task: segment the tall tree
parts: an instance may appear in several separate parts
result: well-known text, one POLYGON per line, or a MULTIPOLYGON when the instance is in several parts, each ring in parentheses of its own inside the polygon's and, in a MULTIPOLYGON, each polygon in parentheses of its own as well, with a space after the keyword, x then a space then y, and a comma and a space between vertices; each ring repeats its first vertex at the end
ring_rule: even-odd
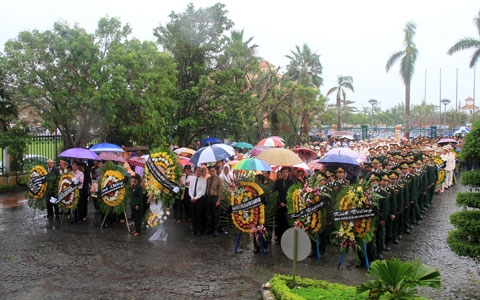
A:
POLYGON ((218 3, 210 7, 195 10, 193 4, 189 4, 184 12, 179 14, 174 12, 170 13, 170 22, 164 26, 160 26, 154 29, 154 34, 158 42, 164 49, 172 54, 175 60, 177 68, 177 93, 175 98, 177 102, 177 109, 172 117, 177 125, 175 134, 180 145, 188 145, 193 138, 212 134, 216 130, 227 123, 225 100, 230 100, 225 97, 212 97, 212 91, 206 89, 212 87, 210 75, 218 68, 218 59, 225 49, 227 42, 226 32, 233 26, 233 22, 227 18, 227 12, 223 4, 218 3))
MULTIPOLYGON (((471 49, 471 47, 474 51, 469 65, 472 69, 476 64, 480 56, 480 38, 475 38, 467 37, 462 39, 461 39, 450 48, 447 53, 450 55, 462 50, 471 49)), ((474 18, 473 21, 475 25, 478 34, 480 37, 480 11, 478 17, 474 18)))
MULTIPOLYGON (((305 93, 303 89, 300 93, 291 93, 289 102, 295 103, 303 109, 297 113, 301 116, 302 122, 298 128, 292 128, 289 130, 300 131, 302 136, 308 136, 310 129, 310 122, 312 113, 311 106, 315 101, 319 93, 319 87, 323 84, 322 73, 323 68, 320 62, 320 55, 312 51, 307 44, 303 44, 302 49, 296 44, 296 51, 290 51, 292 55, 285 55, 290 60, 287 66, 287 72, 283 79, 293 82, 300 87, 314 89, 314 93, 305 93)), ((291 110, 287 113, 290 114, 291 110)))
POLYGON ((336 97, 337 119, 337 127, 340 131, 342 127, 342 106, 347 106, 345 105, 346 97, 346 89, 354 92, 353 82, 353 78, 350 76, 337 76, 337 86, 330 88, 327 93, 327 96, 336 92, 336 97))
MULTIPOLYGON (((166 115, 165 111, 160 110, 161 115, 152 110, 138 114, 140 107, 151 107, 151 101, 162 102, 169 102, 168 91, 161 83, 168 85, 173 78, 168 74, 174 73, 172 60, 157 51, 155 45, 148 42, 143 44, 138 41, 128 39, 131 29, 128 25, 122 26, 121 22, 114 18, 101 18, 95 34, 90 34, 77 25, 71 26, 63 22, 56 22, 52 29, 41 33, 37 30, 20 32, 17 39, 8 41, 5 45, 5 66, 10 70, 5 79, 5 83, 19 103, 26 103, 38 111, 45 125, 53 131, 60 130, 66 147, 84 147, 94 138, 109 135, 116 124, 123 122, 129 124, 138 124, 133 131, 138 130, 148 120, 154 118, 161 124, 166 115)), ((165 144, 165 132, 158 127, 150 131, 161 143, 165 144)), ((131 134, 129 138, 136 142, 136 136, 131 134)))
POLYGON ((294 81, 304 86, 314 87, 318 89, 323 83, 323 78, 321 77, 323 68, 320 62, 320 56, 312 51, 307 44, 303 44, 302 49, 296 44, 296 51, 290 51, 292 55, 285 55, 290 61, 287 67, 287 78, 292 81, 294 81))
POLYGON ((405 49, 397 52, 392 55, 388 60, 386 66, 387 73, 391 68, 397 61, 401 59, 400 68, 400 74, 404 83, 405 87, 405 112, 404 116, 405 130, 404 135, 408 140, 410 132, 410 97, 411 81, 413 76, 415 64, 418 52, 415 44, 413 41, 416 31, 416 25, 412 22, 408 22, 404 29, 404 43, 405 49))

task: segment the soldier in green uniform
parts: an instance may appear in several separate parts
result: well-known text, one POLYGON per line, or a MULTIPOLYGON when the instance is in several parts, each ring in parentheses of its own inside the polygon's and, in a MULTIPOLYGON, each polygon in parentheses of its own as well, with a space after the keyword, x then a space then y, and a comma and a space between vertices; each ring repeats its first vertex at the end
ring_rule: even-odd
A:
POLYGON ((397 177, 396 173, 392 172, 389 176, 389 183, 387 187, 388 201, 388 209, 390 218, 387 218, 386 222, 385 251, 389 251, 392 243, 398 244, 399 242, 398 240, 394 240, 394 230, 396 227, 397 198, 399 192, 396 183, 397 177))
POLYGON ((404 233, 410 234, 413 227, 411 223, 411 210, 413 202, 412 200, 413 194, 413 189, 414 185, 412 176, 409 172, 409 166, 405 161, 401 166, 402 173, 400 177, 405 183, 406 189, 404 201, 404 233))
POLYGON ((385 174, 381 174, 380 183, 379 185, 373 187, 373 190, 382 197, 378 201, 378 211, 375 237, 375 241, 378 259, 384 259, 385 243, 385 228, 386 222, 389 217, 388 212, 388 195, 387 188, 389 181, 389 177, 385 174))
POLYGON ((425 167, 426 169, 428 181, 426 199, 426 206, 429 207, 432 202, 434 193, 435 191, 435 186, 438 179, 438 169, 434 161, 434 157, 433 156, 429 156, 428 158, 427 156, 427 162, 425 167))

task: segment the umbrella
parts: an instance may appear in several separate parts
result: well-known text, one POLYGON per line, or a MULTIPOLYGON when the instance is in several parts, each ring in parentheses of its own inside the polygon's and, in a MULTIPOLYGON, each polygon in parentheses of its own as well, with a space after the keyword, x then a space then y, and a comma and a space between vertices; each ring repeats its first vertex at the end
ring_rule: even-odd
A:
POLYGON ((64 151, 57 156, 62 157, 69 158, 84 159, 88 159, 97 160, 98 158, 97 154, 96 153, 85 148, 71 148, 64 151))
POLYGON ((441 139, 437 142, 438 144, 453 143, 459 143, 454 139, 448 138, 445 138, 441 139))
POLYGON ((313 150, 309 148, 294 148, 293 151, 308 160, 310 160, 314 159, 318 157, 317 153, 313 150))
POLYGON ((296 153, 288 149, 280 148, 270 148, 261 152, 256 158, 261 159, 267 163, 271 165, 284 166, 289 166, 302 163, 301 159, 296 155, 296 153))
POLYGON ((207 146, 215 144, 221 144, 222 142, 219 138, 213 137, 208 137, 200 141, 200 146, 207 146))
POLYGON ((312 170, 317 170, 324 171, 325 169, 325 165, 319 163, 318 160, 313 160, 307 163, 308 167, 312 170))
POLYGON ((245 149, 252 149, 255 147, 251 144, 246 142, 238 142, 233 145, 234 148, 245 149))
POLYGON ((302 169, 304 170, 306 175, 310 175, 314 173, 313 172, 311 168, 305 163, 300 163, 302 164, 297 164, 293 165, 293 167, 298 169, 302 169))
POLYGON ((283 143, 280 139, 269 137, 271 138, 266 138, 259 141, 256 146, 260 146, 277 147, 283 147, 284 145, 284 141, 283 143))
POLYGON ((175 150, 173 151, 177 154, 183 156, 192 156, 196 151, 192 149, 184 147, 182 147, 175 150))
POLYGON ((325 156, 333 154, 340 154, 350 156, 356 158, 358 158, 358 153, 354 151, 349 148, 340 147, 338 148, 334 148, 325 153, 324 157, 325 156))
POLYGON ((278 139, 279 140, 283 142, 285 142, 285 141, 282 137, 278 136, 270 136, 270 138, 278 139))
POLYGON ((219 161, 231 157, 235 155, 235 151, 232 147, 225 144, 215 144, 213 145, 204 147, 195 152, 195 153, 190 159, 190 161, 198 166, 202 163, 206 163, 219 161))
POLYGON ((129 164, 140 167, 144 167, 145 161, 145 159, 141 157, 136 156, 129 158, 127 161, 129 164))
POLYGON ((459 126, 461 127, 457 127, 454 133, 455 135, 458 134, 465 134, 470 132, 470 128, 463 126, 459 126))
POLYGON ((110 161, 125 162, 125 158, 114 153, 110 152, 103 152, 98 155, 98 159, 103 160, 110 161))
POLYGON ((346 136, 353 136, 353 134, 347 131, 338 131, 334 132, 331 132, 327 133, 327 136, 335 136, 339 137, 346 136))
POLYGON ((333 154, 323 156, 318 162, 318 163, 323 164, 330 167, 343 166, 347 167, 352 166, 359 166, 359 162, 357 161, 355 157, 350 156, 343 154, 335 154, 331 153, 333 154))
POLYGON ((180 164, 180 165, 184 166, 187 165, 191 165, 192 163, 190 162, 190 158, 188 157, 179 156, 178 159, 178 160, 180 164))
POLYGON ((124 150, 121 147, 115 144, 107 143, 100 143, 91 147, 89 150, 99 153, 102 152, 122 152, 123 154, 124 150))
POLYGON ((249 170, 268 171, 272 171, 272 170, 271 166, 267 164, 267 163, 260 159, 254 158, 248 158, 238 162, 233 168, 235 170, 249 170))

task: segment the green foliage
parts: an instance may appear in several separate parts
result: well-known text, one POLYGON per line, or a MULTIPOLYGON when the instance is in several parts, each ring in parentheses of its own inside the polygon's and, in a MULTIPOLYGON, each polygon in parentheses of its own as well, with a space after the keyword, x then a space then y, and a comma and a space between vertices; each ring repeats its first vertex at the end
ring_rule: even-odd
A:
MULTIPOLYGON (((480 161, 480 153, 478 149, 480 145, 480 120, 476 120, 473 124, 471 131, 465 136, 465 140, 463 145, 461 154, 460 158, 462 162, 473 161, 480 161)), ((478 180, 475 185, 480 185, 480 180, 478 180)), ((463 179, 463 173, 462 175, 462 181, 463 179)))
MULTIPOLYGON (((462 192, 457 194, 456 203, 458 206, 474 208, 480 208, 480 192, 462 192)), ((463 175, 462 173, 462 177, 463 179, 463 175)))
POLYGON ((24 170, 23 156, 26 152, 27 148, 27 144, 31 137, 28 127, 23 123, 19 123, 5 132, 0 135, 0 148, 8 148, 7 151, 12 157, 10 169, 15 172, 20 172, 24 170))
MULTIPOLYGON (((480 210, 466 210, 458 212, 450 215, 450 221, 455 227, 460 228, 465 234, 472 235, 472 237, 476 237, 475 240, 480 240, 480 210)), ((468 240, 472 240, 471 238, 468 240)))
POLYGON ((330 283, 325 281, 296 277, 294 286, 293 281, 293 277, 279 274, 275 274, 273 278, 270 281, 271 288, 274 294, 277 299, 293 300, 318 299, 368 299, 368 294, 364 293, 357 296, 355 287, 340 284, 330 283))
MULTIPOLYGON (((480 56, 480 40, 478 40, 478 38, 464 37, 466 38, 461 39, 454 44, 447 52, 450 56, 451 55, 456 52, 472 48, 474 52, 471 58, 469 65, 470 68, 473 68, 476 64, 480 56)), ((479 11, 478 17, 474 18, 474 23, 476 27, 476 31, 480 33, 480 13, 479 11)))
POLYGON ((114 18, 101 18, 95 34, 90 34, 77 25, 71 26, 63 22, 56 22, 51 30, 41 32, 37 30, 20 32, 17 38, 8 41, 5 45, 5 54, 2 60, 2 66, 10 71, 5 77, 5 85, 12 89, 15 102, 36 109, 43 121, 44 126, 54 131, 59 128, 66 147, 77 146, 84 146, 93 139, 99 136, 105 137, 113 132, 121 139, 128 135, 129 140, 139 139, 143 142, 149 132, 152 139, 165 143, 166 129, 172 127, 166 121, 172 108, 170 94, 173 89, 175 76, 171 57, 158 52, 154 43, 127 39, 132 29, 127 25, 122 27, 121 22, 114 18))
POLYGON ((472 259, 477 263, 480 263, 480 241, 478 233, 474 236, 470 235, 469 233, 462 229, 454 230, 449 232, 446 240, 450 247, 453 252, 460 256, 468 257, 472 259))
POLYGON ((428 266, 416 259, 412 262, 403 262, 396 258, 392 260, 377 260, 373 262, 366 275, 375 279, 361 284, 356 291, 360 294, 369 291, 369 299, 413 299, 417 296, 417 286, 426 286, 439 289, 441 284, 439 271, 428 266))

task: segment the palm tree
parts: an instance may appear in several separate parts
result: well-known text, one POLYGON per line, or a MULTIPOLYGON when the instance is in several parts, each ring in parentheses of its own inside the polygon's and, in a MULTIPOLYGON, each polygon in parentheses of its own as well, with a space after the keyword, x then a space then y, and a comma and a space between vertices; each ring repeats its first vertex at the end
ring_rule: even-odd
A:
MULTIPOLYGON (((459 51, 472 48, 475 50, 472 56, 469 66, 470 68, 474 67, 476 63, 480 56, 480 39, 470 38, 463 38, 456 43, 449 49, 447 53, 450 55, 459 51)), ((475 18, 473 20, 479 35, 480 37, 480 13, 479 11, 479 16, 475 18)))
POLYGON ((296 52, 291 51, 292 55, 286 55, 286 57, 290 59, 290 63, 287 67, 287 75, 288 79, 296 82, 301 85, 313 87, 318 89, 323 83, 321 76, 323 68, 320 62, 320 55, 313 53, 306 43, 301 50, 299 46, 296 46, 296 52))
POLYGON ((408 22, 404 30, 404 41, 405 49, 397 52, 392 55, 387 62, 386 67, 387 73, 395 63, 401 58, 400 69, 400 73, 402 78, 405 85, 405 116, 404 114, 405 131, 404 135, 408 140, 410 131, 410 88, 411 80, 413 76, 415 64, 418 52, 415 43, 413 42, 413 38, 416 32, 416 26, 413 22, 408 22))
POLYGON ((354 92, 353 82, 353 78, 350 76, 338 76, 337 81, 337 86, 330 88, 328 92, 327 91, 327 96, 337 91, 336 96, 337 118, 337 129, 341 131, 342 123, 342 103, 345 107, 346 95, 345 89, 347 89, 353 92, 354 92))

